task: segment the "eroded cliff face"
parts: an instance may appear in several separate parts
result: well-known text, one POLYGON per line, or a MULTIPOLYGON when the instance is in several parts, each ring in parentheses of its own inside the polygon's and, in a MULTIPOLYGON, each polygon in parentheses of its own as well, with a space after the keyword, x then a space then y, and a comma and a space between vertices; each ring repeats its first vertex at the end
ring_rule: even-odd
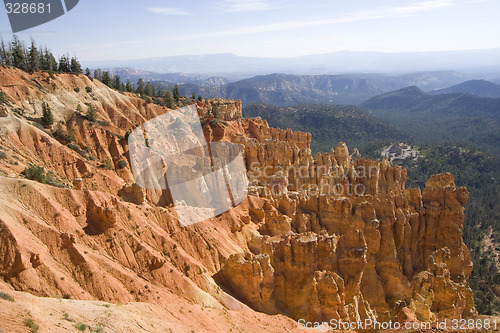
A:
POLYGON ((405 170, 390 166, 387 161, 351 160, 347 147, 341 143, 332 152, 312 156, 309 148, 311 134, 271 128, 261 119, 242 119, 240 101, 205 101, 197 104, 206 138, 211 141, 231 141, 241 146, 251 184, 247 198, 235 208, 217 217, 186 227, 180 227, 168 191, 142 189, 135 182, 130 167, 128 143, 124 136, 138 125, 170 110, 144 101, 131 94, 122 94, 82 75, 30 73, 0 67, 0 88, 8 100, 1 105, 0 130, 0 213, 0 288, 14 289, 42 296, 60 295, 67 298, 124 302, 137 301, 155 303, 169 307, 172 293, 190 302, 217 309, 227 308, 235 312, 250 308, 270 314, 284 313, 292 318, 314 321, 375 319, 426 320, 467 317, 474 311, 472 295, 467 282, 473 266, 461 237, 467 191, 454 185, 453 176, 448 174, 433 176, 423 191, 405 188, 405 170), (31 164, 43 166, 57 187, 24 179, 21 172, 31 164), (50 130, 43 129, 35 123, 41 116, 41 101, 46 101, 52 109, 56 122, 50 130), (97 109, 98 121, 92 124, 83 115, 91 105, 97 109), (209 111, 217 102, 221 119, 216 121, 209 111))
MULTIPOLYGON (((272 268, 267 271, 265 294, 272 293, 267 304, 261 299, 255 304, 247 294, 259 294, 260 284, 251 284, 256 290, 247 290, 241 297, 254 307, 273 312, 289 313, 292 318, 313 321, 327 321, 331 319, 354 321, 367 319, 390 320, 430 320, 468 317, 474 313, 472 294, 467 282, 472 269, 469 253, 461 237, 465 204, 469 193, 463 188, 456 188, 452 174, 433 175, 427 183, 423 195, 419 189, 405 189, 406 171, 398 167, 393 167, 385 160, 381 162, 361 159, 351 161, 347 147, 342 143, 329 153, 319 154, 313 159, 308 149, 310 138, 309 134, 270 129, 259 120, 249 120, 248 130, 253 137, 243 141, 252 186, 251 193, 267 200, 262 207, 253 207, 248 214, 259 228, 249 241, 249 249, 254 256, 268 255, 272 268)), ((225 282, 236 290, 240 290, 241 286, 233 284, 236 263, 230 260, 230 264, 221 271, 225 282)), ((252 256, 245 261, 255 262, 252 256)))
MULTIPOLYGON (((1 107, 7 111, 0 119, 0 148, 3 157, 0 161, 0 225, 2 241, 0 247, 0 286, 33 293, 40 296, 59 296, 77 299, 96 299, 114 302, 144 301, 165 304, 166 294, 177 294, 192 302, 220 308, 242 309, 246 307, 223 292, 210 277, 220 269, 225 257, 245 249, 244 236, 232 232, 238 220, 236 210, 225 217, 182 229, 178 222, 167 191, 142 189, 135 184, 129 161, 128 143, 124 136, 139 124, 169 111, 167 108, 147 103, 133 95, 121 94, 83 75, 50 75, 46 73, 29 74, 19 70, 0 68, 0 87, 7 100, 1 107), (42 166, 46 174, 57 187, 26 180, 22 174, 23 170, 31 165, 42 166), (37 122, 41 116, 41 103, 47 101, 54 114, 55 122, 51 129, 43 129, 37 122), (90 122, 83 116, 91 105, 97 109, 97 122, 90 122)), ((239 118, 242 106, 237 102, 226 102, 220 107, 239 118)), ((201 115, 209 107, 204 103, 199 103, 201 115)))

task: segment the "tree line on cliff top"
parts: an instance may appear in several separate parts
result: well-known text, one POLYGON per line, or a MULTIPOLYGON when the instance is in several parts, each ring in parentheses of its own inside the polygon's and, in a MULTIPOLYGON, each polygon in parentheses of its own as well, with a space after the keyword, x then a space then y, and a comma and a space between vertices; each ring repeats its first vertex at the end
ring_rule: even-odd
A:
MULTIPOLYGON (((45 71, 51 73, 72 73, 78 75, 83 73, 82 66, 76 57, 71 57, 67 54, 60 57, 58 62, 51 51, 46 47, 37 46, 36 42, 32 39, 28 47, 15 34, 10 42, 6 42, 0 38, 0 66, 17 68, 29 72, 45 71)), ((93 79, 97 79, 109 87, 118 91, 136 93, 148 102, 154 103, 174 109, 180 105, 181 96, 177 85, 171 90, 166 90, 159 86, 157 87, 152 83, 140 79, 134 84, 129 81, 122 82, 120 76, 111 74, 98 68, 92 73, 90 69, 86 68, 84 74, 93 79)), ((191 98, 193 102, 196 98, 193 93, 191 98)), ((202 101, 202 97, 198 96, 197 100, 202 101)))
POLYGON ((81 64, 76 57, 71 57, 68 55, 62 55, 57 62, 52 52, 46 47, 37 46, 34 40, 32 39, 29 47, 15 35, 14 34, 12 41, 6 43, 2 38, 0 41, 0 65, 5 66, 10 66, 30 72, 42 71, 68 73, 81 74, 82 72, 81 64))

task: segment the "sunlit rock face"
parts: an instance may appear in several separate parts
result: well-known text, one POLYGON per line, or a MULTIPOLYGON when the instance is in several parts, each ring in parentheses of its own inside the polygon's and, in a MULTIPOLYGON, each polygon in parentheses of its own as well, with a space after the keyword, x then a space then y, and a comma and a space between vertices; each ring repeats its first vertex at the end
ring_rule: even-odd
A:
MULTIPOLYGON (((238 142, 244 146, 251 188, 250 193, 266 200, 263 205, 249 208, 249 215, 258 228, 258 233, 252 233, 249 242, 249 249, 252 255, 269 255, 274 280, 264 288, 252 282, 247 288, 256 288, 249 293, 271 295, 266 305, 261 298, 254 304, 249 297, 243 297, 250 306, 273 313, 287 313, 293 318, 314 321, 327 321, 331 319, 354 321, 367 318, 380 320, 429 320, 469 317, 474 311, 472 294, 467 281, 473 267, 467 249, 461 237, 468 191, 455 187, 453 175, 448 174, 434 175, 428 181, 424 191, 405 188, 406 170, 391 166, 387 160, 377 161, 363 159, 351 160, 347 146, 342 142, 328 153, 319 153, 313 158, 309 150, 310 136, 306 133, 294 132, 268 128, 267 123, 257 118, 245 121, 247 137, 238 137, 238 142), (271 294, 268 288, 273 285, 271 294)), ((227 274, 224 282, 238 290, 245 269, 235 270, 235 261, 230 258, 233 275, 227 274)))
MULTIPOLYGON (((66 298, 115 302, 149 302, 168 308, 173 294, 192 305, 237 311, 250 308, 270 314, 284 314, 295 319, 357 321, 362 319, 431 321, 438 319, 467 317, 475 311, 468 281, 472 266, 467 248, 461 238, 467 190, 455 186, 453 176, 446 174, 431 176, 423 191, 405 188, 406 171, 387 162, 351 158, 347 145, 340 143, 330 151, 312 156, 310 148, 311 134, 271 128, 262 119, 243 119, 240 101, 211 100, 195 103, 207 142, 233 142, 241 148, 250 185, 247 198, 230 211, 188 227, 180 227, 168 189, 146 189, 139 187, 130 167, 129 147, 125 136, 139 125, 172 110, 145 101, 130 93, 123 94, 83 75, 37 73, 31 74, 14 69, 0 68, 0 87, 10 103, 0 105, 0 149, 8 157, 0 161, 0 287, 49 297, 59 295, 66 298), (41 165, 62 187, 57 187, 26 179, 21 172, 30 165, 41 165), (55 128, 42 130, 32 122, 40 117, 42 101, 48 102, 54 114, 55 128), (89 102, 96 108, 98 123, 88 122, 77 110, 78 104, 85 111, 89 102), (59 123, 64 134, 72 133, 72 144, 46 132, 56 130, 59 123), (219 120, 209 112, 218 104, 219 120)), ((248 316, 244 311, 237 318, 248 316)))

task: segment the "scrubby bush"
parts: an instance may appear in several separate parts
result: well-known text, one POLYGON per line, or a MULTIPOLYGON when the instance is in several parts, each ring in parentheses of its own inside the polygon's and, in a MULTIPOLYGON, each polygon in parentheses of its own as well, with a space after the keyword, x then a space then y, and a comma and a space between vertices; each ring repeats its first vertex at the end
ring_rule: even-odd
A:
POLYGON ((99 126, 103 126, 106 127, 111 125, 109 122, 105 121, 97 121, 97 123, 99 126))
POLYGON ((53 172, 49 171, 46 175, 46 177, 45 184, 50 185, 55 187, 64 188, 68 188, 68 186, 62 182, 58 180, 56 176, 53 172))
POLYGON ((31 329, 31 332, 34 333, 38 332, 39 326, 30 318, 26 318, 24 321, 25 326, 26 326, 31 329))
POLYGON ((60 181, 52 171, 46 172, 44 168, 40 166, 29 164, 29 166, 24 169, 23 173, 27 179, 33 180, 45 184, 61 188, 67 188, 68 186, 64 183, 60 181))
POLYGON ((97 119, 97 110, 91 105, 90 105, 86 113, 86 119, 90 121, 91 122, 95 122, 97 119))
POLYGON ((81 323, 77 323, 76 325, 75 323, 75 327, 78 331, 82 331, 82 332, 86 330, 87 326, 85 324, 81 323))
POLYGON ((26 168, 25 168, 23 172, 27 179, 37 181, 41 183, 44 183, 46 178, 45 171, 43 167, 31 164, 28 164, 30 165, 26 168))
POLYGON ((70 142, 67 147, 75 151, 79 154, 84 158, 87 159, 89 158, 88 153, 84 150, 77 144, 73 142, 70 142))
POLYGON ((112 170, 113 168, 113 164, 110 158, 108 157, 107 157, 105 165, 108 169, 112 170))
POLYGON ((74 139, 73 131, 69 128, 68 127, 67 132, 64 131, 61 124, 59 123, 57 127, 52 133, 53 136, 60 141, 66 141, 62 143, 67 143, 73 141, 74 139))
POLYGON ((87 94, 88 93, 92 92, 92 88, 90 86, 86 86, 85 91, 86 89, 87 94))
POLYGON ((13 302, 14 302, 14 298, 11 296, 5 293, 1 292, 0 293, 0 298, 1 298, 8 301, 13 302))
POLYGON ((118 169, 123 169, 123 168, 127 167, 128 164, 126 160, 120 160, 118 163, 118 169))

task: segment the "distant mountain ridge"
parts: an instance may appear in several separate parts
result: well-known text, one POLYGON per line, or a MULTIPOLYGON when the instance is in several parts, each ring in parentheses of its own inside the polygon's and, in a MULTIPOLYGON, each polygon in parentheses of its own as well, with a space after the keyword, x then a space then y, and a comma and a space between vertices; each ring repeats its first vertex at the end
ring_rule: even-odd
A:
POLYGON ((219 77, 214 74, 197 74, 175 73, 162 73, 140 70, 128 67, 122 68, 105 68, 104 71, 108 71, 112 75, 119 75, 122 81, 130 80, 133 84, 137 82, 137 80, 142 79, 145 81, 153 81, 151 82, 159 81, 165 84, 175 85, 176 84, 195 84, 201 86, 223 85, 237 80, 223 77, 219 77))
POLYGON ((148 71, 167 73, 171 72, 196 73, 246 73, 252 76, 277 72, 297 74, 334 74, 351 72, 403 73, 421 71, 431 71, 447 69, 489 73, 493 71, 500 71, 500 49, 490 49, 488 50, 469 50, 422 52, 402 52, 398 53, 380 52, 342 51, 332 53, 292 57, 272 58, 239 56, 231 53, 192 55, 181 55, 130 60, 88 61, 84 63, 85 66, 106 68, 111 67, 131 67, 148 71))
POLYGON ((431 95, 440 95, 452 93, 468 93, 483 97, 500 97, 500 86, 484 80, 468 80, 469 76, 453 71, 419 72, 395 76, 375 74, 314 75, 301 75, 277 73, 240 79, 212 74, 160 73, 127 68, 104 69, 114 75, 119 75, 122 81, 129 80, 134 84, 142 78, 166 89, 173 89, 174 85, 178 85, 182 94, 190 96, 193 92, 198 96, 212 98, 219 97, 225 99, 241 99, 243 104, 262 103, 283 106, 304 103, 347 104, 358 105, 378 95, 408 87, 415 86, 431 95))
MULTIPOLYGON (((254 103, 263 103, 281 106, 305 103, 348 104, 356 105, 374 96, 411 85, 418 85, 421 89, 431 90, 448 86, 464 81, 466 77, 459 73, 451 71, 441 71, 439 72, 422 72, 397 76, 389 76, 373 74, 333 75, 309 75, 277 74, 263 75, 221 85, 203 87, 192 83, 179 86, 182 94, 189 95, 193 92, 204 97, 220 97, 224 99, 240 99, 245 106, 254 103)), ((158 81, 154 83, 168 88, 174 85, 158 81)))
POLYGON ((402 111, 406 112, 423 113, 438 115, 445 115, 474 117, 476 116, 498 118, 500 119, 500 99, 475 96, 468 93, 453 93, 433 95, 424 92, 416 86, 412 86, 377 96, 361 104, 365 108, 372 109, 402 111))
POLYGON ((473 94, 477 96, 482 97, 500 98, 500 85, 484 80, 471 80, 464 82, 457 85, 442 89, 439 89, 429 93, 433 95, 456 93, 468 93, 473 94))
POLYGON ((379 94, 387 90, 371 80, 362 78, 353 78, 337 76, 320 75, 316 76, 310 75, 272 74, 269 75, 259 76, 235 82, 222 86, 201 88, 198 93, 208 96, 213 96, 217 95, 233 99, 240 98, 244 104, 257 102, 275 105, 291 105, 299 103, 356 104, 367 97, 379 94))
POLYGON ((467 75, 452 71, 419 72, 395 76, 375 74, 311 75, 301 75, 278 73, 243 78, 235 76, 221 76, 214 73, 199 74, 173 73, 161 73, 139 70, 131 68, 113 68, 104 70, 120 77, 122 81, 130 80, 134 85, 141 78, 165 89, 172 89, 177 83, 183 95, 191 95, 194 91, 195 95, 209 98, 240 99, 245 106, 254 103, 263 103, 281 106, 306 103, 347 104, 357 105, 377 95, 414 85, 425 91, 435 91, 458 84, 471 78, 467 75))

